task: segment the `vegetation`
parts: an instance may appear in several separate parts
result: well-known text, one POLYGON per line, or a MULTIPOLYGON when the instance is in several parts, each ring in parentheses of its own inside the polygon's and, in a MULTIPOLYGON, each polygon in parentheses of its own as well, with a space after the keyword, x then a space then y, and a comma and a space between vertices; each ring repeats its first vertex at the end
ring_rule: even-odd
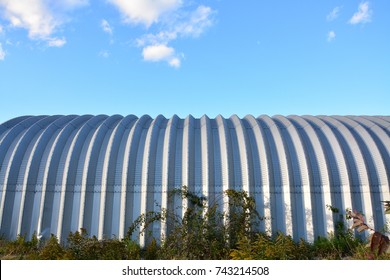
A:
MULTIPOLYGON (((168 197, 175 200, 178 196, 188 203, 181 216, 162 208, 160 212, 150 212, 140 215, 128 229, 126 237, 122 239, 117 238, 98 240, 95 236, 89 237, 85 229, 70 233, 65 244, 60 244, 57 237, 53 235, 48 240, 39 240, 34 233, 30 241, 24 236, 18 236, 16 240, 10 241, 0 238, 0 259, 46 259, 109 260, 144 259, 231 259, 235 260, 252 259, 286 260, 293 259, 390 259, 389 246, 389 239, 384 232, 375 231, 366 224, 363 215, 357 212, 347 211, 345 218, 354 220, 352 228, 347 228, 344 223, 345 219, 338 209, 331 206, 327 207, 335 216, 341 218, 334 233, 330 233, 328 237, 319 237, 312 244, 301 239, 297 242, 291 237, 280 232, 273 236, 257 230, 265 218, 260 216, 256 209, 254 199, 245 192, 230 190, 225 192, 228 203, 227 211, 222 212, 218 204, 208 205, 207 198, 194 194, 185 187, 173 191, 168 197), (166 223, 169 230, 162 240, 155 240, 150 230, 150 226, 157 221, 166 223), (373 235, 368 242, 356 237, 354 231, 360 232, 367 231, 373 231, 373 235), (148 244, 145 248, 141 248, 136 241, 142 234, 148 240, 148 244)), ((390 202, 385 202, 386 214, 390 212, 390 202)))

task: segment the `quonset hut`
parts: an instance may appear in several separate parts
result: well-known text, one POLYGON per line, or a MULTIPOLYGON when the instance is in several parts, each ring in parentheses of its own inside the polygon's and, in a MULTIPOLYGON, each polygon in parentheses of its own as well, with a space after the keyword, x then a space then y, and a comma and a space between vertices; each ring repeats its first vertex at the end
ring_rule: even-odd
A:
MULTIPOLYGON (((390 116, 266 116, 238 118, 235 114, 228 119, 218 115, 214 120, 204 116, 199 119, 189 116, 184 119, 174 116, 168 119, 160 115, 154 119, 147 115, 139 118, 135 116, 77 115, 57 116, 24 116, 12 119, 0 125, 0 211, 1 235, 12 240, 20 234, 29 237, 35 232, 46 237, 52 233, 64 241, 69 233, 85 227, 90 234, 101 238, 115 236, 119 238, 123 237, 131 223, 142 213, 149 211, 160 211, 160 207, 175 210, 178 205, 169 204, 167 196, 170 190, 186 185, 193 192, 204 195, 212 202, 228 189, 244 190, 254 197, 260 214, 269 218, 261 226, 263 230, 280 231, 292 235, 294 239, 303 238, 310 241, 317 236, 326 236, 328 232, 334 231, 335 221, 325 205, 344 209, 348 207, 363 212, 373 227, 382 228, 386 223, 382 201, 389 200, 390 160, 390 116)), ((153 235, 158 238, 166 232, 166 226, 157 223, 152 227, 153 235)))

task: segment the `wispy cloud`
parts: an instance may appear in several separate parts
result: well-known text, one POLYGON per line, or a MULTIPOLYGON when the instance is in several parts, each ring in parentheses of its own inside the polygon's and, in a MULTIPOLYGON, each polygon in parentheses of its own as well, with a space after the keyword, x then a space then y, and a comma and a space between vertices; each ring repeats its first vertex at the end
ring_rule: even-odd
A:
POLYGON ((61 25, 65 22, 67 17, 66 14, 69 10, 83 6, 89 3, 87 0, 59 0, 55 1, 39 0, 0 0, 0 9, 5 19, 9 21, 11 26, 17 28, 22 28, 27 30, 30 39, 47 41, 49 47, 54 41, 54 46, 58 46, 60 43, 53 35, 61 25))
POLYGON ((3 27, 4 26, 0 25, 0 34, 4 33, 3 32, 3 27))
POLYGON ((107 0, 118 8, 122 14, 125 22, 137 24, 142 24, 148 27, 154 23, 157 23, 163 14, 177 10, 181 6, 182 2, 181 0, 134 0, 130 1, 126 0, 107 0))
POLYGON ((352 17, 349 21, 350 24, 353 24, 366 23, 371 21, 372 13, 372 9, 371 11, 369 2, 364 2, 360 4, 359 5, 358 10, 352 17))
MULTIPOLYGON (((209 7, 201 5, 193 11, 184 13, 179 17, 174 20, 170 21, 169 24, 165 24, 163 29, 156 33, 149 33, 137 39, 137 45, 145 50, 149 47, 162 46, 166 46, 172 41, 178 38, 191 37, 198 37, 209 27, 214 23, 213 15, 215 12, 209 7)), ((175 59, 170 61, 169 65, 177 68, 181 65, 179 56, 175 56, 175 59)), ((173 48, 170 49, 174 50, 173 48)))
POLYGON ((89 0, 55 0, 51 1, 54 2, 58 5, 64 9, 72 9, 88 5, 89 4, 89 0))
POLYGON ((179 37, 197 37, 201 35, 207 28, 213 24, 213 18, 212 16, 214 12, 210 7, 203 6, 199 6, 196 10, 192 12, 183 19, 178 20, 172 23, 167 26, 161 31, 157 33, 152 33, 146 34, 142 37, 137 39, 138 45, 142 46, 146 44, 152 44, 167 43, 176 39, 179 37))
POLYGON ((205 29, 213 24, 213 20, 212 16, 214 12, 210 7, 201 5, 193 12, 189 14, 189 19, 177 24, 175 28, 175 32, 182 35, 198 37, 205 31, 205 29))
POLYGON ((0 42, 0 61, 3 61, 5 59, 6 55, 6 54, 2 47, 2 45, 0 42))
POLYGON ((341 8, 343 7, 338 7, 340 6, 336 7, 327 15, 327 18, 326 16, 327 21, 332 21, 338 18, 340 14, 341 8))
POLYGON ((65 45, 66 43, 66 39, 64 38, 50 38, 47 42, 48 46, 51 47, 61 47, 65 45))
POLYGON ((105 50, 101 50, 103 51, 100 51, 98 55, 99 57, 108 58, 110 55, 109 51, 105 50))
POLYGON ((168 62, 170 66, 176 68, 180 68, 181 64, 181 60, 177 57, 173 57, 175 58, 170 59, 168 62))
POLYGON ((111 26, 107 20, 103 19, 101 22, 101 26, 103 31, 106 33, 110 34, 111 35, 113 34, 113 30, 111 26))
POLYGON ((334 41, 336 37, 336 33, 333 31, 329 31, 327 34, 327 41, 330 42, 334 41))

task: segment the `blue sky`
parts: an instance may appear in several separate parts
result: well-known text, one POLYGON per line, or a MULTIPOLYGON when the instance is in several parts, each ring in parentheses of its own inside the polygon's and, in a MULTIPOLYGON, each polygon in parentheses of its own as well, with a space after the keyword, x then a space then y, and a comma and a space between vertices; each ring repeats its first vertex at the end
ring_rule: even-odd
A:
POLYGON ((18 115, 57 114, 133 114, 138 115, 149 114, 154 117, 160 114, 170 117, 175 114, 183 118, 190 114, 198 118, 205 114, 214 117, 219 114, 228 117, 233 114, 243 117, 247 114, 260 115, 291 114, 390 115, 390 0, 366 1, 278 1, 246 0, 242 1, 212 0, 197 1, 185 0, 0 0, 0 123, 18 115))

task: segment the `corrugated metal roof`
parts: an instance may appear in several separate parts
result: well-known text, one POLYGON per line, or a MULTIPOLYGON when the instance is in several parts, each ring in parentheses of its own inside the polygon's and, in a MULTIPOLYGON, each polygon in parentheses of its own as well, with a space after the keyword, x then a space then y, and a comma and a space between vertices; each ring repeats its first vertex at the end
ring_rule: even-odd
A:
MULTIPOLYGON (((219 116, 214 119, 204 116, 199 119, 189 116, 183 120, 176 116, 168 119, 161 115, 154 119, 147 115, 141 116, 71 115, 67 116, 28 116, 15 118, 0 125, 0 208, 1 234, 8 238, 14 238, 19 234, 30 236, 35 232, 57 235, 61 239, 66 238, 69 232, 78 230, 82 227, 99 238, 115 236, 123 237, 133 220, 146 211, 158 211, 157 204, 166 209, 174 207, 168 203, 167 195, 170 190, 186 185, 190 190, 214 199, 227 189, 245 190, 256 199, 259 213, 268 218, 260 228, 274 232, 282 231, 296 238, 311 239, 335 229, 331 213, 326 210, 326 205, 332 205, 340 209, 351 208, 361 211, 369 218, 373 217, 373 227, 382 228, 386 221, 380 201, 389 200, 390 150, 389 117, 373 116, 280 116, 270 117, 262 115, 257 118, 249 115, 242 119, 234 115, 229 118, 219 116)), ((158 225, 153 228, 155 238, 165 233, 166 227, 158 225)), ((222 202, 220 210, 227 210, 222 202)))

